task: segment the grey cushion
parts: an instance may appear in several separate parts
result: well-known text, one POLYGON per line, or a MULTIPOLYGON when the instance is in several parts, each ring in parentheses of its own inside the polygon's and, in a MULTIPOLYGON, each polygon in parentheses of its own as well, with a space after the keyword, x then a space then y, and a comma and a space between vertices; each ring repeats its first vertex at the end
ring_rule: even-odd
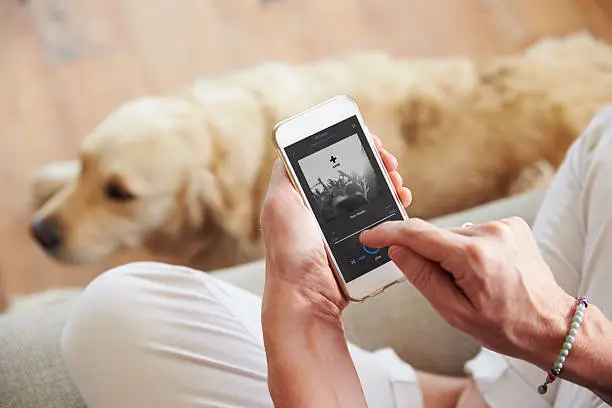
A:
POLYGON ((60 346, 61 332, 72 306, 78 297, 78 291, 70 291, 55 297, 52 302, 37 302, 37 307, 24 307, 0 316, 0 408, 83 408, 85 405, 78 391, 68 375, 61 356, 60 346))

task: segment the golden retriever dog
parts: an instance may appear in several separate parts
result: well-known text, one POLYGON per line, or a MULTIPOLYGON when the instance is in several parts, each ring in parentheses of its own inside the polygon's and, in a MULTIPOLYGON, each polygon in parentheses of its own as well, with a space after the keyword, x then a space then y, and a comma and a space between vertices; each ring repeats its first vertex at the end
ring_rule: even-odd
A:
POLYGON ((399 159, 401 174, 415 197, 408 214, 423 218, 442 215, 548 184, 570 145, 601 107, 612 100, 612 48, 582 32, 568 37, 541 41, 521 55, 497 57, 481 61, 465 59, 395 59, 381 53, 363 53, 301 66, 272 63, 226 76, 197 82, 187 89, 168 96, 140 98, 120 106, 84 139, 79 158, 75 162, 51 165, 41 170, 34 182, 34 193, 43 205, 35 214, 31 228, 36 241, 51 255, 64 262, 83 263, 101 260, 125 247, 140 246, 180 263, 209 271, 251 260, 263 256, 258 219, 275 155, 270 128, 278 121, 339 93, 355 97, 370 127, 399 159))

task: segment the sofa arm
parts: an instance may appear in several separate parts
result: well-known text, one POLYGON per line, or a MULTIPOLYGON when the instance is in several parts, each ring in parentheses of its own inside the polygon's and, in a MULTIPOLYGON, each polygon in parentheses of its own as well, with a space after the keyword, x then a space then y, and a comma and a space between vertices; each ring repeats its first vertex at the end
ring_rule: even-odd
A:
POLYGON ((545 189, 534 190, 520 195, 495 201, 460 212, 431 220, 433 223, 442 227, 457 227, 468 221, 475 224, 504 218, 511 216, 518 216, 524 219, 529 225, 533 225, 538 211, 546 193, 545 189))
POLYGON ((7 408, 85 408, 85 405, 76 387, 69 376, 61 355, 61 333, 65 322, 80 294, 80 289, 73 290, 53 290, 30 296, 28 301, 0 316, 0 407, 7 408))

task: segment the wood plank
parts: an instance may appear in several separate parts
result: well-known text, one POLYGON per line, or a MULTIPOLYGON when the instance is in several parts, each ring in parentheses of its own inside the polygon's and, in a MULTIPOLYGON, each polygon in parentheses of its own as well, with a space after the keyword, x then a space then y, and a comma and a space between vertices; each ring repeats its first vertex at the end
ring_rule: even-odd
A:
POLYGON ((528 0, 518 0, 512 3, 527 26, 531 27, 532 36, 527 41, 522 44, 526 46, 546 36, 552 36, 563 35, 587 28, 585 16, 581 8, 576 4, 575 0, 540 0, 535 2, 528 0))
POLYGON ((220 41, 220 22, 215 19, 214 9, 212 1, 183 0, 179 8, 173 0, 134 0, 127 2, 121 2, 121 17, 126 25, 126 35, 133 45, 137 56, 142 62, 153 90, 157 92, 169 92, 204 74, 219 72, 226 64, 226 54, 232 46, 220 41))
POLYGON ((131 45, 125 38, 125 31, 116 2, 103 0, 32 0, 31 8, 48 69, 51 90, 57 105, 69 128, 73 138, 78 142, 113 109, 126 100, 148 93, 148 85, 140 63, 132 52, 131 45))
POLYGON ((85 136, 114 109, 126 101, 149 93, 149 88, 139 63, 131 52, 120 51, 89 58, 81 61, 68 62, 58 66, 54 66, 49 69, 49 75, 51 83, 50 88, 59 110, 68 126, 73 142, 73 146, 78 147, 85 136))
POLYGON ((29 0, 30 9, 32 14, 46 61, 52 65, 82 60, 88 57, 110 52, 122 47, 121 29, 120 20, 114 18, 115 3, 111 1, 79 0, 29 0))
POLYGON ((577 0, 577 1, 581 8, 587 22, 587 25, 590 31, 595 35, 607 41, 612 43, 612 3, 608 0, 577 0))

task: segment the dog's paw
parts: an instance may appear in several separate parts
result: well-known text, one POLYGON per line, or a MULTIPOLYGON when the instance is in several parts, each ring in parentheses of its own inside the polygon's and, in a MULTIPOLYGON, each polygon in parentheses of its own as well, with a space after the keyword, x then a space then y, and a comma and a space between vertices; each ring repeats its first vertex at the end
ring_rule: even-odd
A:
POLYGON ((37 206, 41 205, 49 199, 59 191, 66 185, 75 180, 80 170, 80 164, 76 161, 59 162, 50 164, 42 167, 35 173, 31 180, 31 189, 34 201, 37 206))
POLYGON ((534 163, 530 166, 524 168, 514 182, 509 187, 508 195, 517 195, 531 190, 545 188, 549 187, 553 180, 557 170, 546 160, 541 160, 534 163))

